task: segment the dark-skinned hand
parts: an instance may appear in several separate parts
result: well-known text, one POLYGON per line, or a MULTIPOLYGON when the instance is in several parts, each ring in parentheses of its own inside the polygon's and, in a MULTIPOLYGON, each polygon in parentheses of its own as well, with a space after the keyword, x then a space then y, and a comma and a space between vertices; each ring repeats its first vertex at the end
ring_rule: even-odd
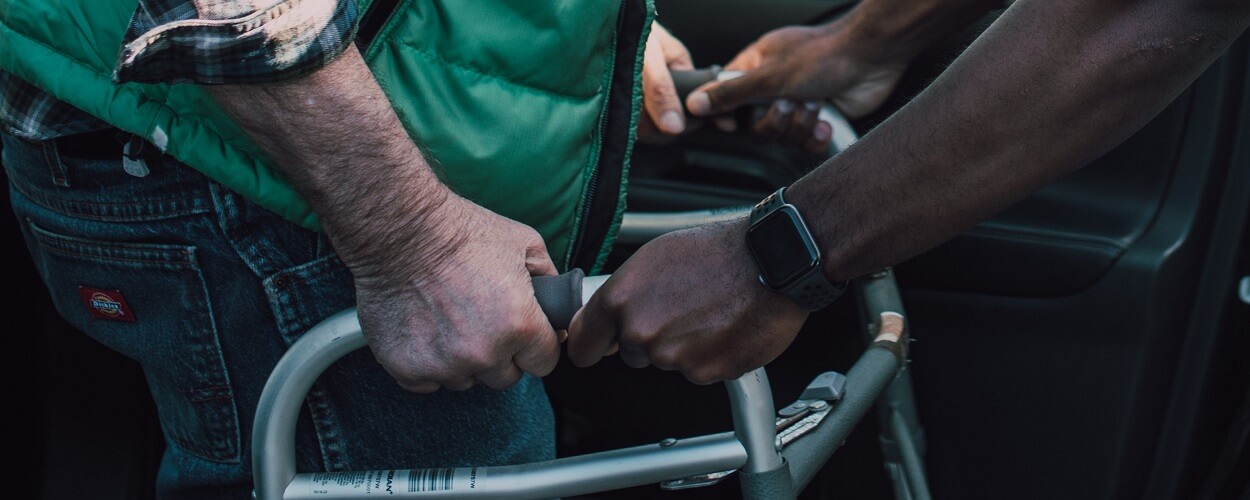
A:
POLYGON ((590 366, 617 349, 625 364, 638 368, 652 365, 665 370, 678 370, 693 383, 704 384, 736 378, 775 359, 792 342, 808 314, 786 297, 770 291, 760 283, 756 267, 745 245, 746 219, 731 222, 702 226, 663 235, 643 246, 614 273, 574 318, 569 329, 568 354, 576 366, 590 366))
POLYGON ((817 114, 822 103, 830 102, 850 119, 861 117, 879 108, 894 89, 909 61, 880 51, 874 44, 861 42, 856 33, 842 21, 828 25, 813 27, 786 27, 769 32, 743 50, 726 66, 726 70, 745 71, 741 77, 703 85, 687 98, 687 108, 694 116, 717 117, 713 122, 722 129, 732 129, 735 123, 722 115, 738 107, 760 101, 774 101, 763 116, 753 124, 753 133, 784 144, 819 153, 827 150, 833 132, 830 124, 818 121, 817 114))

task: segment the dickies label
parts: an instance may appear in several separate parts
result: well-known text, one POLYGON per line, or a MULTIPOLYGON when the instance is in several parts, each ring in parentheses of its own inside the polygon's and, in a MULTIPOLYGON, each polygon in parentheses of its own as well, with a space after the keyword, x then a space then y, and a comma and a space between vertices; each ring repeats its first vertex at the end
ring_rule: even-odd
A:
POLYGON ((99 319, 130 322, 134 322, 135 318, 122 293, 118 290, 103 290, 80 286, 78 290, 83 303, 92 317, 99 319))

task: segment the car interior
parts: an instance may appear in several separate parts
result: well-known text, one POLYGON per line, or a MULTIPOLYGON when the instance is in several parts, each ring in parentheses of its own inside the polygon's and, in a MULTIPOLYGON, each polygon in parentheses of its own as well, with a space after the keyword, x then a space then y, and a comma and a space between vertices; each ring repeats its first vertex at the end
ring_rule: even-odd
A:
MULTIPOLYGON (((915 385, 928 483, 936 498, 1250 498, 1250 332, 1250 284, 1250 36, 1244 36, 1147 126, 1104 156, 957 237, 895 267, 914 341, 907 371, 915 385)), ((2 224, 9 290, 6 308, 13 334, 6 370, 11 461, 20 498, 149 498, 164 444, 142 373, 136 364, 79 334, 57 317, 27 254, 11 212, 3 210, 2 224)), ((586 370, 565 361, 545 380, 557 415, 558 452, 566 456, 733 429, 723 385, 694 386, 677 373, 627 367, 613 356, 586 370)), ((630 168, 628 203, 631 212, 661 212, 750 205, 819 165, 825 158, 705 127, 668 145, 638 144, 630 168)), ((688 46, 697 66, 726 63, 740 49, 773 27, 826 22, 848 9, 848 0, 656 0, 659 21, 688 46)), ((853 297, 848 296, 812 316, 792 347, 767 367, 778 405, 791 401, 812 377, 829 370, 845 371, 863 349, 853 297)), ((893 498, 875 417, 866 417, 800 498, 893 498)), ((996 17, 996 12, 919 56, 884 109, 852 123, 864 135, 922 90, 996 17)), ((594 495, 585 498, 736 498, 736 479, 703 488, 662 492, 656 485, 594 495)), ((637 244, 618 244, 606 271, 626 260, 637 244)))

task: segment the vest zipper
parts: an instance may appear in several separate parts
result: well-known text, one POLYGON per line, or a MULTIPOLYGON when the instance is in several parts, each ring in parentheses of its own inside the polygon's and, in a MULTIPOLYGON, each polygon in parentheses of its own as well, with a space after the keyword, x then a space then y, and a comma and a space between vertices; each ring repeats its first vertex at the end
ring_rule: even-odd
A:
MULTIPOLYGON (((595 166, 587 180, 586 197, 583 201, 567 265, 568 268, 578 267, 587 272, 593 272, 606 238, 607 227, 615 220, 616 208, 620 200, 620 189, 625 177, 624 163, 629 158, 612 156, 605 162, 609 141, 616 140, 628 141, 628 129, 623 137, 619 135, 618 127, 612 127, 613 109, 612 102, 619 92, 627 92, 622 104, 628 109, 632 102, 633 86, 618 81, 621 71, 627 71, 632 83, 634 65, 641 41, 630 37, 625 33, 627 20, 633 21, 628 8, 633 4, 642 4, 643 19, 645 20, 646 2, 637 0, 622 0, 618 12, 616 27, 616 46, 614 50, 611 75, 604 110, 600 117, 599 128, 601 150, 595 166), (620 178, 602 187, 601 176, 606 163, 620 162, 620 178), (603 225, 602 234, 591 238, 587 235, 592 223, 603 225), (605 202, 600 195, 611 195, 611 207, 599 206, 605 202), (602 193, 598 191, 613 189, 615 193, 602 193), (624 51, 631 44, 635 46, 624 51), (622 57, 629 60, 622 63, 622 57), (626 64, 623 68, 617 64, 626 64), (593 244, 595 248, 586 248, 593 244)), ((618 153, 629 154, 622 145, 618 153)), ((629 120, 625 120, 624 128, 629 129, 629 120)))
MULTIPOLYGON (((568 265, 572 267, 581 267, 579 261, 584 250, 586 229, 589 224, 590 215, 598 190, 598 180, 601 170, 601 160, 597 160, 595 166, 587 183, 587 194, 578 218, 579 223, 576 229, 575 238, 568 265)), ((609 115, 611 111, 611 100, 610 95, 614 89, 615 74, 608 79, 610 87, 607 93, 609 97, 605 99, 604 110, 600 117, 599 128, 601 141, 606 140, 606 129, 609 115)), ((618 12, 616 30, 617 37, 619 37, 624 25, 625 9, 629 0, 622 0, 618 12)), ((615 72, 615 60, 610 62, 615 72)), ((593 271, 588 268, 582 268, 588 273, 593 271)))
POLYGON ((355 39, 357 44, 362 52, 368 48, 379 33, 396 11, 402 0, 373 0, 360 18, 355 39))

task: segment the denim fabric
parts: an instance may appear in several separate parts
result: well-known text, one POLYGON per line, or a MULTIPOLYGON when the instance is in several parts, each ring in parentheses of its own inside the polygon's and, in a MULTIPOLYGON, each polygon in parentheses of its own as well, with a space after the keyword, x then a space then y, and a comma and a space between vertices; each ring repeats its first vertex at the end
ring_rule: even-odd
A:
MULTIPOLYGON (((286 348, 316 322, 355 303, 350 274, 333 253, 325 238, 290 223, 210 181, 196 171, 169 158, 146 160, 151 174, 139 178, 124 172, 121 160, 99 160, 65 157, 53 142, 31 143, 3 134, 3 157, 13 203, 30 251, 61 315, 84 333, 143 364, 168 444, 158 479, 158 495, 167 498, 246 498, 250 493, 250 440, 254 413, 266 376, 286 348), (80 294, 80 286, 121 295, 133 316, 134 322, 97 318, 80 294)), ((403 392, 364 348, 338 362, 313 386, 296 432, 300 471, 331 471, 438 466, 499 465, 549 459, 554 456, 554 418, 540 380, 528 376, 510 391, 480 389, 419 395, 403 392)))

